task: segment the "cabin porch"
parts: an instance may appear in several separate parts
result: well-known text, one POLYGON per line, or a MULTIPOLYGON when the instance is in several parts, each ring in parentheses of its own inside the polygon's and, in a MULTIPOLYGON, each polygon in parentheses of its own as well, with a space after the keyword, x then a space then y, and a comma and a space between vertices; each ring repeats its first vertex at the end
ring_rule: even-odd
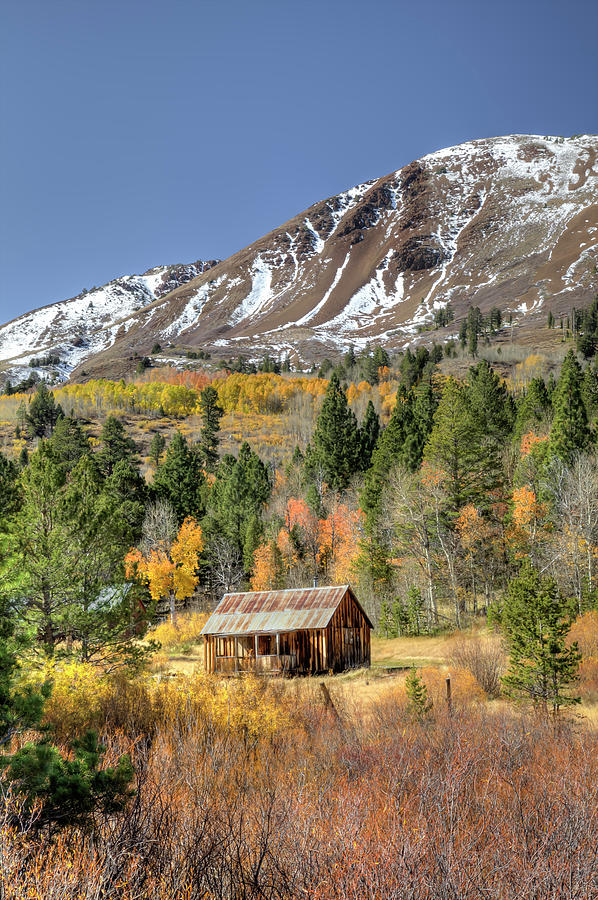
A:
POLYGON ((330 628, 236 635, 206 635, 204 645, 204 662, 206 672, 229 675, 247 672, 266 674, 312 674, 331 670, 336 671, 361 665, 369 665, 369 632, 364 628, 345 627, 335 630, 330 628))
POLYGON ((233 635, 207 635, 204 646, 205 671, 228 675, 245 672, 271 673, 275 674, 298 672, 298 649, 299 641, 297 632, 284 632, 282 633, 268 633, 232 636, 233 635))

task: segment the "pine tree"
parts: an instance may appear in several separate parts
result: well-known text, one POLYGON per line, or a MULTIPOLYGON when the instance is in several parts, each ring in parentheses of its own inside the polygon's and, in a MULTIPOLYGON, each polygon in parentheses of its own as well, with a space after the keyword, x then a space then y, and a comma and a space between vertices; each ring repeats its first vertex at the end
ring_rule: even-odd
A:
POLYGON ((111 475, 118 461, 128 461, 133 465, 137 466, 136 445, 132 438, 128 435, 122 421, 111 415, 105 420, 101 434, 102 448, 98 454, 98 462, 105 477, 111 475))
POLYGON ((415 390, 414 415, 418 438, 416 445, 417 465, 419 465, 423 455, 423 451, 433 427, 435 413, 438 405, 439 399, 438 393, 433 386, 431 379, 426 379, 421 381, 415 390))
POLYGON ((366 528, 371 532, 377 518, 383 489, 392 468, 398 464, 414 472, 421 460, 422 445, 419 424, 415 417, 415 400, 413 392, 401 385, 397 394, 396 402, 389 424, 379 437, 377 445, 372 455, 371 466, 366 474, 364 487, 361 496, 361 506, 366 515, 366 528))
POLYGON ((16 634, 16 624, 21 615, 17 605, 11 602, 6 594, 0 594, 0 746, 8 746, 13 735, 21 731, 39 726, 45 701, 49 695, 50 683, 45 683, 36 691, 29 687, 24 689, 18 686, 18 675, 20 667, 18 662, 17 651, 22 648, 23 640, 19 641, 16 634))
POLYGON ((562 459, 565 463, 570 464, 575 453, 587 450, 593 441, 582 396, 582 377, 581 368, 572 349, 566 355, 552 401, 554 415, 550 437, 550 448, 552 453, 562 459))
POLYGON ((209 385, 202 390, 199 400, 200 415, 203 423, 199 442, 199 449, 207 471, 214 472, 218 463, 218 453, 220 422, 224 412, 218 401, 218 394, 215 388, 209 385))
POLYGON ((360 356, 358 360, 359 371, 362 379, 372 385, 378 384, 379 378, 378 367, 370 351, 369 347, 366 347, 360 356))
POLYGON ((515 408, 513 400, 504 383, 487 362, 483 360, 469 370, 467 397, 469 405, 469 414, 480 452, 484 461, 484 475, 485 489, 489 491, 494 490, 502 484, 504 476, 503 463, 503 453, 505 445, 511 438, 515 416, 515 408))
POLYGON ((580 316, 579 331, 577 338, 577 348, 587 360, 596 354, 598 347, 598 296, 597 294, 589 308, 583 311, 580 316))
POLYGON ((490 311, 489 317, 489 321, 490 327, 493 333, 494 333, 500 329, 502 324, 502 314, 499 308, 493 306, 490 311))
POLYGON ((344 490, 348 485, 350 478, 360 469, 360 436, 355 416, 349 407, 345 393, 336 374, 332 374, 313 435, 313 444, 314 462, 321 466, 326 484, 333 490, 344 490))
POLYGON ((153 436, 150 444, 149 453, 150 458, 154 461, 155 465, 159 466, 160 458, 166 446, 166 441, 164 437, 160 432, 156 432, 153 436))
POLYGON ((271 492, 271 484, 267 469, 257 454, 252 451, 246 441, 241 447, 237 458, 229 454, 223 457, 216 473, 216 480, 210 493, 205 523, 205 529, 209 546, 217 535, 225 537, 244 559, 246 571, 250 571, 253 565, 253 555, 263 536, 262 514, 271 492))
POLYGON ((587 416, 589 422, 593 421, 598 411, 598 369, 596 365, 590 366, 588 364, 583 373, 582 388, 582 396, 586 410, 587 416))
POLYGON ((390 363, 390 359, 388 354, 386 350, 380 346, 376 346, 373 353, 373 361, 378 371, 382 367, 388 367, 390 363))
POLYGON ((553 714, 557 714, 562 706, 578 703, 580 699, 565 692, 577 679, 581 657, 576 642, 567 647, 566 639, 574 617, 573 605, 561 596, 553 579, 543 578, 526 562, 517 578, 509 585, 501 615, 501 621, 509 648, 509 668, 502 681, 509 696, 528 698, 547 709, 551 705, 553 714))
POLYGON ((424 603, 421 595, 421 591, 416 587, 412 585, 408 590, 405 607, 406 617, 410 627, 411 633, 417 636, 421 634, 422 622, 424 615, 424 603))
POLYGON ((57 422, 63 415, 63 411, 60 405, 56 404, 53 393, 49 392, 45 382, 41 381, 38 387, 36 393, 31 401, 27 414, 27 423, 29 432, 32 437, 37 437, 42 438, 51 435, 57 422))
POLYGON ((343 357, 343 365, 349 376, 352 370, 356 364, 356 359, 353 347, 351 345, 343 357))
POLYGON ((551 414, 551 404, 544 380, 540 376, 531 380, 524 396, 520 399, 517 408, 516 422, 514 432, 518 441, 528 430, 542 427, 551 414))
POLYGON ((408 701, 408 709, 417 720, 422 721, 431 709, 432 705, 428 695, 427 689, 420 675, 418 675, 416 668, 412 667, 405 680, 405 685, 408 701))
MULTIPOLYGON (((480 309, 477 307, 470 307, 468 311, 464 332, 464 336, 468 344, 468 348, 471 356, 475 357, 477 355, 478 337, 483 331, 483 321, 480 309)), ((463 332, 460 332, 460 337, 463 347, 465 342, 462 338, 463 332)))
POLYGON ((111 818, 124 807, 134 793, 130 786, 134 773, 129 754, 123 754, 114 767, 100 768, 106 748, 99 743, 96 732, 88 731, 83 738, 72 743, 72 755, 66 756, 48 741, 28 742, 12 755, 1 758, 6 779, 14 785, 14 790, 24 798, 24 814, 30 814, 36 806, 39 810, 32 820, 37 830, 47 827, 60 828, 72 826, 85 830, 93 828, 99 817, 111 818))
POLYGON ((470 368, 468 375, 468 383, 469 387, 468 396, 471 412, 476 428, 485 438, 502 446, 511 433, 514 422, 515 412, 513 400, 504 383, 486 360, 482 360, 477 365, 470 368))
POLYGON ((396 598, 392 605, 393 632, 398 636, 403 636, 406 632, 409 625, 409 614, 404 602, 400 598, 396 598))
POLYGON ((17 465, 0 452, 0 531, 7 527, 9 517, 18 509, 20 501, 20 490, 17 481, 19 471, 17 465))
POLYGON ((418 384, 425 371, 430 368, 431 356, 427 348, 419 346, 415 354, 408 348, 401 361, 399 368, 403 384, 408 389, 418 384))
POLYGON ((136 544, 140 537, 146 502, 148 497, 148 488, 144 479, 139 470, 130 460, 122 459, 114 467, 112 474, 105 479, 103 491, 114 501, 114 514, 118 521, 115 525, 123 535, 123 541, 129 546, 136 544))
POLYGON ((442 473, 446 500, 446 511, 451 518, 456 517, 463 506, 483 500, 487 495, 488 489, 495 485, 494 473, 487 471, 488 455, 482 444, 476 424, 472 416, 467 387, 451 377, 447 382, 434 417, 434 426, 424 452, 424 459, 433 469, 442 473))
MULTIPOLYGON (((125 585, 123 559, 131 544, 132 530, 123 514, 122 506, 110 483, 103 485, 101 474, 92 456, 83 456, 73 470, 65 492, 65 513, 70 525, 69 568, 73 594, 73 599, 64 620, 80 660, 86 662, 101 660, 104 664, 137 666, 147 655, 146 648, 133 638, 131 631, 133 617, 141 624, 140 611, 132 609, 130 585, 125 585)), ((121 460, 111 477, 113 480, 120 467, 129 465, 121 460)))
POLYGON ((369 400, 360 430, 360 443, 361 469, 364 471, 370 467, 372 454, 376 446, 380 431, 380 421, 373 404, 371 400, 369 400))
POLYGON ((468 339, 468 334, 467 319, 464 319, 460 325, 459 334, 459 340, 462 349, 464 349, 468 339))
POLYGON ((28 419, 28 409, 24 401, 21 401, 16 414, 16 421, 22 432, 24 431, 27 425, 28 419))
POLYGON ((10 541, 13 554, 7 564, 14 577, 20 580, 22 596, 26 598, 23 614, 29 624, 37 629, 46 654, 51 657, 62 636, 62 624, 73 601, 73 585, 69 562, 72 543, 70 525, 65 506, 66 479, 64 469, 47 441, 42 440, 21 477, 23 502, 10 527, 10 541))
POLYGON ((77 418, 70 415, 59 418, 50 440, 54 452, 67 473, 76 465, 83 455, 88 455, 91 451, 88 437, 77 418))
POLYGON ((175 510, 180 525, 186 517, 191 516, 198 520, 203 516, 205 508, 204 494, 205 490, 205 481, 202 464, 199 453, 189 446, 185 437, 177 431, 168 446, 165 459, 155 473, 153 487, 156 497, 169 501, 175 510))

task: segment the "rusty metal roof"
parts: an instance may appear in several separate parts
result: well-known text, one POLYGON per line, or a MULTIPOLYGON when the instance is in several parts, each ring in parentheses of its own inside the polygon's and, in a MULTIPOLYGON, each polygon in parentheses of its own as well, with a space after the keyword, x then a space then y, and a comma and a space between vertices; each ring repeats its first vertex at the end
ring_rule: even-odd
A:
POLYGON ((213 634, 230 635, 264 633, 276 633, 309 629, 320 629, 326 627, 344 596, 350 589, 349 585, 251 592, 229 593, 224 596, 202 629, 202 634, 213 634))

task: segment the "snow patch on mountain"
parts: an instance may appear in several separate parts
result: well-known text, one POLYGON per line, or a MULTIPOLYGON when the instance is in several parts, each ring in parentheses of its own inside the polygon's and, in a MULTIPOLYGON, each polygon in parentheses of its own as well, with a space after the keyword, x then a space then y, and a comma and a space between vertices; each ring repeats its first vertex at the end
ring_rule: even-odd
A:
POLYGON ((226 281, 226 276, 221 276, 198 289, 187 302, 183 310, 177 318, 167 327, 161 330, 160 335, 165 338, 170 338, 178 336, 198 322, 200 316, 203 309, 211 294, 226 281))
POLYGON ((250 292, 241 302, 234 312, 230 319, 231 324, 235 324, 249 317, 254 315, 264 307, 272 297, 272 268, 261 255, 258 255, 252 264, 252 283, 250 292))
POLYGON ((341 279, 343 272, 346 267, 350 257, 350 252, 348 252, 343 263, 336 271, 331 285, 325 293, 322 298, 312 310, 294 323, 288 323, 287 327, 294 325, 300 326, 306 324, 314 318, 324 306, 341 279))
POLYGON ((384 274, 388 269, 389 262, 393 252, 389 252, 375 272, 374 276, 353 295, 343 310, 323 326, 319 326, 318 330, 329 335, 372 327, 376 321, 403 300, 404 280, 401 272, 396 279, 393 291, 387 291, 384 280, 384 274))

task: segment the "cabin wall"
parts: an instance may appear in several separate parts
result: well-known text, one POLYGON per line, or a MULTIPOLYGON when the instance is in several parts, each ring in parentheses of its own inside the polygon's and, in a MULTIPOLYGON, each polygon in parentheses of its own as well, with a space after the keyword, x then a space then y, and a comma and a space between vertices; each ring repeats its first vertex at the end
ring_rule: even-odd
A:
MULTIPOLYGON (((281 633, 279 639, 279 660, 274 657, 259 657, 260 662, 269 659, 274 661, 281 671, 295 672, 301 674, 312 674, 328 671, 338 672, 350 668, 371 665, 370 626, 351 593, 347 591, 332 618, 327 628, 281 633)), ((216 672, 216 657, 225 657, 226 661, 219 662, 219 671, 247 671, 255 669, 254 635, 240 636, 236 638, 207 635, 204 644, 204 662, 206 672, 216 672)))
POLYGON ((327 663, 327 668, 336 672, 351 668, 371 665, 371 655, 370 627, 365 617, 349 591, 347 591, 331 620, 327 629, 329 647, 327 663))

